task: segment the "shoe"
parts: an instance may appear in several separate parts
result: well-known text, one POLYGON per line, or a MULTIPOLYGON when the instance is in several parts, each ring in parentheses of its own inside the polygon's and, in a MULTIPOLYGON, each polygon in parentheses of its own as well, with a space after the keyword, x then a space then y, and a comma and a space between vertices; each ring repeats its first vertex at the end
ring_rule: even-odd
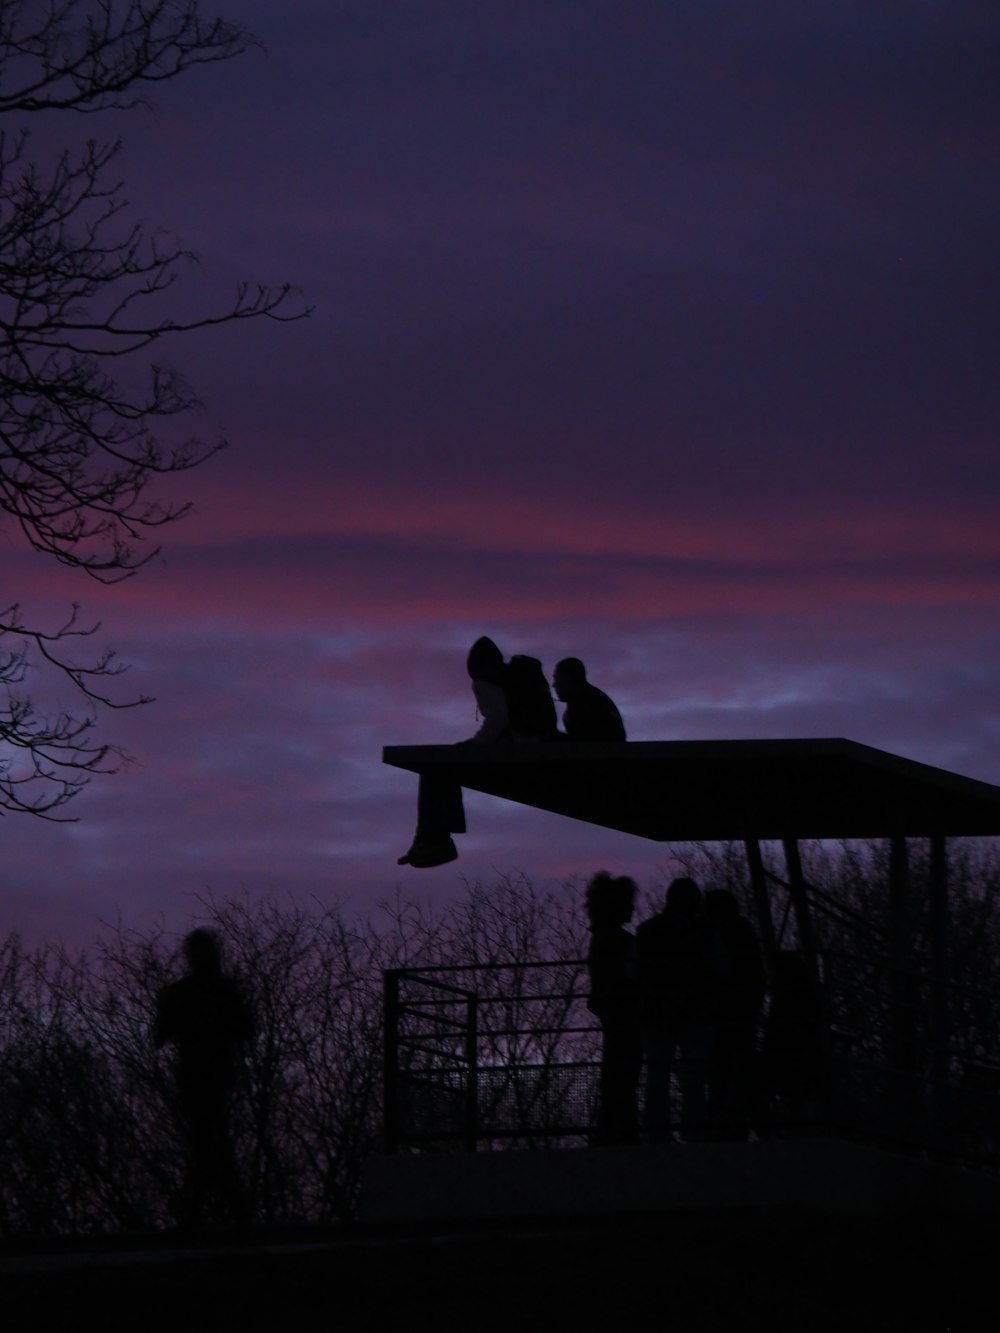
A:
POLYGON ((416 841, 405 855, 397 860, 397 864, 403 865, 408 864, 415 868, 431 868, 448 863, 456 859, 458 855, 453 839, 449 836, 439 840, 429 841, 416 841))

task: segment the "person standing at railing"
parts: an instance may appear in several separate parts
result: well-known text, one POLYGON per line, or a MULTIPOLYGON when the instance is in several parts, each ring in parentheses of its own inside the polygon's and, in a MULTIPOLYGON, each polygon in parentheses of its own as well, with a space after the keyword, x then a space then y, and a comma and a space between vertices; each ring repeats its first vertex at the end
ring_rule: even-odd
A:
POLYGON ((717 1024, 709 1063, 709 1112, 714 1136, 725 1139, 746 1140, 756 1110, 759 1075, 757 1045, 757 1028, 765 994, 766 980, 762 950, 753 926, 741 912, 736 897, 726 889, 706 890, 704 901, 707 919, 721 943, 724 956, 715 988, 714 1016, 717 1024))
POLYGON ((636 944, 634 936, 624 927, 632 919, 637 889, 634 881, 627 877, 616 878, 603 871, 594 876, 586 889, 586 909, 590 924, 591 941, 588 956, 590 987, 588 1009, 599 1019, 602 1035, 602 1051, 597 1122, 593 1141, 600 1146, 638 1143, 637 1089, 641 1068, 636 944))
POLYGON ((819 1118, 829 1094, 828 1037, 823 996, 818 978, 803 952, 781 951, 775 958, 771 998, 763 1036, 763 1082, 772 1120, 767 1132, 774 1132, 775 1126, 796 1127, 819 1118))
POLYGON ((677 1059, 682 1104, 681 1129, 685 1142, 703 1138, 706 1129, 708 1068, 716 1027, 714 1016, 715 997, 722 963, 720 941, 705 917, 699 885, 684 876, 670 883, 663 910, 638 926, 637 941, 643 1051, 646 1067, 645 1125, 652 1143, 667 1143, 673 1140, 673 1118, 671 1112, 671 1076, 677 1059))

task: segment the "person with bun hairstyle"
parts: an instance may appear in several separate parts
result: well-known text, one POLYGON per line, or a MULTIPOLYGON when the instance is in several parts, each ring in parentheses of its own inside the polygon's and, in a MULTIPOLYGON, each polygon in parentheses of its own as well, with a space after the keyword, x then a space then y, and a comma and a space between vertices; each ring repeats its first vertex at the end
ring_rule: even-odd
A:
POLYGON ((601 1146, 638 1143, 637 1089, 642 1060, 639 1020, 639 996, 635 937, 624 927, 632 919, 637 889, 634 881, 626 876, 614 877, 602 870, 587 885, 585 904, 590 926, 591 941, 587 960, 590 983, 588 1009, 601 1021, 602 1052, 597 1119, 594 1142, 601 1146))

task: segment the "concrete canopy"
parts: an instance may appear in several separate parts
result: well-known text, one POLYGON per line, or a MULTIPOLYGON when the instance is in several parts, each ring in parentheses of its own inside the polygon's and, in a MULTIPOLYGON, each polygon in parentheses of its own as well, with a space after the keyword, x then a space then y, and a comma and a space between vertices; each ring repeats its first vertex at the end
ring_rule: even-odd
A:
POLYGON ((704 841, 955 836, 1000 836, 1000 788, 844 739, 782 740, 633 742, 611 745, 538 744, 454 745, 384 748, 383 762, 418 774, 446 778, 465 788, 657 841, 704 841))

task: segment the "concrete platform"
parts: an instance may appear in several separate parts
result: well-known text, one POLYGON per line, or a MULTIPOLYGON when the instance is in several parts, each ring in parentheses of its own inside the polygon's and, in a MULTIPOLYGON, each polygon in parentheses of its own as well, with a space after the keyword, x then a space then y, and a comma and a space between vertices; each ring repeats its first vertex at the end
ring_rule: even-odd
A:
POLYGON ((766 1209, 877 1216, 917 1212, 967 1214, 1000 1218, 1000 1178, 836 1139, 791 1139, 752 1143, 649 1147, 374 1156, 366 1165, 362 1202, 364 1221, 405 1223, 487 1219, 654 1213, 699 1210, 766 1209))

